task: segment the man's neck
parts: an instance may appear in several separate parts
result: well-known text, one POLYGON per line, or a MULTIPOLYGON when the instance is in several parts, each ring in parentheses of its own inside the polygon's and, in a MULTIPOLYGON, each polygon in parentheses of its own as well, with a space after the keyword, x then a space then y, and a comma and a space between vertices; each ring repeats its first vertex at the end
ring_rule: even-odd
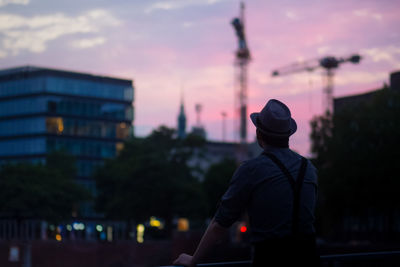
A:
POLYGON ((262 146, 263 150, 267 151, 268 150, 283 149, 289 149, 289 147, 280 147, 267 144, 264 143, 262 146))

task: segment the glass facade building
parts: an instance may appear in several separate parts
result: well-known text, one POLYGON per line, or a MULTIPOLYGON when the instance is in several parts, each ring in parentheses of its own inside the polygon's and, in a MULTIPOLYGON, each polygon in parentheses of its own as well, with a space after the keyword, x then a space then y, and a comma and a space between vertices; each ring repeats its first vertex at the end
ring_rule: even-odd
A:
POLYGON ((133 94, 134 90, 132 80, 121 79, 53 69, 26 66, 10 69, 0 70, 0 163, 24 161, 35 162, 44 162, 47 154, 55 150, 65 150, 76 157, 78 170, 78 181, 93 189, 95 183, 89 178, 95 168, 102 164, 104 159, 115 157, 123 147, 123 141, 133 133, 133 94))

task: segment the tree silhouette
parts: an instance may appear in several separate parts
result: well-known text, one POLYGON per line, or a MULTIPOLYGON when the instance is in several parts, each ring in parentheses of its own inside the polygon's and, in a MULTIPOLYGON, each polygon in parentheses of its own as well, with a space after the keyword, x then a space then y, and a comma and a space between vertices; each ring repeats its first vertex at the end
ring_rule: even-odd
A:
POLYGON ((338 223, 345 216, 356 216, 360 218, 366 218, 372 216, 383 216, 388 223, 384 226, 389 232, 392 228, 393 216, 399 208, 398 191, 400 184, 398 177, 400 166, 397 161, 400 157, 400 144, 398 140, 400 133, 400 93, 390 89, 385 89, 377 92, 372 100, 353 105, 335 113, 332 117, 324 116, 314 118, 311 124, 312 131, 311 135, 312 145, 312 150, 315 154, 315 161, 319 169, 320 184, 323 209, 323 214, 328 217, 332 224, 338 223))
POLYGON ((187 163, 193 153, 194 148, 198 147, 203 143, 196 139, 182 141, 175 138, 175 130, 162 126, 145 138, 134 138, 125 144, 125 148, 117 158, 109 161, 95 174, 98 194, 97 203, 97 209, 109 218, 131 220, 138 222, 143 222, 154 216, 165 219, 167 232, 171 231, 171 224, 174 217, 181 216, 192 218, 203 218, 205 214, 205 206, 204 195, 200 183, 192 174, 192 170, 187 163))
POLYGON ((20 219, 33 218, 46 220, 50 222, 60 222, 70 218, 74 207, 83 201, 90 199, 89 193, 74 181, 76 171, 74 159, 70 156, 61 152, 56 152, 47 156, 47 165, 35 165, 24 163, 3 165, 0 171, 0 215, 20 219))
POLYGON ((218 203, 222 196, 228 188, 231 179, 237 167, 236 160, 227 158, 221 161, 210 166, 206 173, 205 178, 203 183, 205 192, 207 192, 207 197, 208 215, 212 216, 215 214, 218 203))

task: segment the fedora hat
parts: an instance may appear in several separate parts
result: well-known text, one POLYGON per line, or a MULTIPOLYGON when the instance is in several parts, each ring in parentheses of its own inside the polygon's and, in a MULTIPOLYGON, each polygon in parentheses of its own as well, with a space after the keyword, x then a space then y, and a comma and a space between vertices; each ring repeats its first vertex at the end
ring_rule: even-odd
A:
POLYGON ((283 103, 275 99, 271 99, 260 112, 251 114, 250 117, 254 125, 263 133, 269 136, 278 137, 288 137, 295 133, 297 129, 297 125, 295 121, 291 116, 291 113, 288 107, 283 103))

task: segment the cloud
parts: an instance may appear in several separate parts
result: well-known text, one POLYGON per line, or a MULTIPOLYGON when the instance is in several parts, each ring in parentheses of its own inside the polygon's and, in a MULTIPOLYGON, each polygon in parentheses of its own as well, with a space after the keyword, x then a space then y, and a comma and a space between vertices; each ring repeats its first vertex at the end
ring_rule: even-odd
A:
MULTIPOLYGON (((75 17, 70 17, 60 13, 30 17, 24 17, 19 15, 9 14, 0 14, 0 38, 1 36, 0 51, 7 54, 17 55, 22 51, 27 51, 35 53, 39 53, 45 51, 50 41, 54 40, 67 35, 91 33, 100 33, 103 28, 108 27, 114 27, 120 25, 121 22, 105 10, 97 9, 89 11, 82 15, 75 17)), ((78 41, 76 45, 85 48, 93 46, 93 39, 91 45, 87 40, 82 43, 78 41)), ((104 41, 99 36, 96 40, 97 44, 104 41)))
POLYGON ((373 62, 385 62, 390 63, 392 67, 396 68, 400 68, 400 47, 392 46, 387 46, 385 47, 381 47, 362 49, 361 52, 363 55, 367 55, 371 58, 373 62))
POLYGON ((371 84, 373 83, 386 81, 388 77, 388 73, 385 71, 378 72, 362 71, 349 71, 345 72, 341 72, 336 75, 335 76, 335 86, 345 86, 351 84, 355 84, 359 85, 366 84, 371 84))
POLYGON ((76 40, 71 43, 72 46, 76 48, 81 49, 90 48, 99 45, 104 44, 106 40, 104 37, 95 37, 97 38, 84 39, 76 40))
POLYGON ((381 21, 382 19, 382 14, 378 13, 374 13, 370 11, 367 9, 361 9, 353 11, 353 14, 358 17, 368 17, 378 21, 381 21))
POLYGON ((185 22, 181 25, 185 28, 189 28, 193 26, 193 22, 185 22))
POLYGON ((292 11, 286 11, 285 14, 286 17, 292 20, 294 20, 298 19, 298 17, 296 13, 292 11))
POLYGON ((224 1, 225 0, 206 0, 208 1, 200 0, 169 0, 164 1, 158 1, 150 5, 145 9, 145 13, 148 14, 154 12, 152 11, 161 10, 167 11, 170 10, 175 10, 185 8, 190 6, 211 5, 224 1))
POLYGON ((321 46, 323 47, 318 47, 317 49, 317 53, 320 55, 325 55, 329 50, 330 52, 331 48, 330 46, 321 46))
POLYGON ((31 0, 0 0, 0 7, 5 6, 9 4, 15 4, 24 5, 28 5, 30 1, 31 0))

